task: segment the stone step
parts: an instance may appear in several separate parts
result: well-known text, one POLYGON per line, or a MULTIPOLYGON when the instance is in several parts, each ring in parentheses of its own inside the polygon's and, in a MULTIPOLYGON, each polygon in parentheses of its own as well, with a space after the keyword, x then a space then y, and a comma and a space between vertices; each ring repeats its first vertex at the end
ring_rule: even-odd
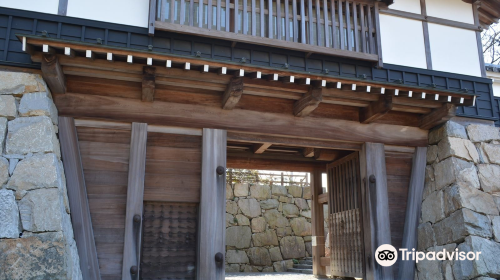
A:
POLYGON ((294 263, 293 268, 302 269, 312 269, 312 265, 310 264, 295 264, 294 263))
POLYGON ((297 273, 308 274, 313 274, 313 270, 311 269, 302 269, 293 268, 286 270, 289 272, 297 273))
POLYGON ((312 265, 313 263, 313 261, 311 260, 300 260, 299 263, 300 264, 312 265))

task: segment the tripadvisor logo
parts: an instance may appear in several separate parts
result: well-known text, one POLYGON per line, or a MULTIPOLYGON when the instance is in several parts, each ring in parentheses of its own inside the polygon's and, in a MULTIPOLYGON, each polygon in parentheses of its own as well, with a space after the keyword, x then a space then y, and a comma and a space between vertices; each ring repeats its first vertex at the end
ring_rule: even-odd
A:
MULTIPOLYGON (((458 252, 458 248, 453 251, 449 252, 444 249, 441 251, 436 252, 432 251, 425 253, 426 252, 415 251, 415 249, 409 250, 404 248, 398 249, 401 253, 401 260, 405 261, 410 260, 418 262, 424 260, 458 260, 462 261, 466 260, 479 260, 479 256, 482 252, 458 252)), ((378 264, 385 267, 392 266, 396 262, 398 258, 398 254, 396 248, 389 244, 385 244, 378 247, 375 253, 375 258, 378 264)))

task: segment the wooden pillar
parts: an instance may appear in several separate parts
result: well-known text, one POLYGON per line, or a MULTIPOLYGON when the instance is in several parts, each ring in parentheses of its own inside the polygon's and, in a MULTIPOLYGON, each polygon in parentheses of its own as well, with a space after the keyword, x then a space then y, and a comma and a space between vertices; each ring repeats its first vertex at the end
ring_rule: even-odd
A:
POLYGON ((225 130, 210 129, 203 129, 201 191, 199 218, 198 252, 197 273, 197 279, 202 280, 223 280, 225 277, 225 204, 225 189, 226 180, 225 176, 226 164, 226 155, 227 133, 225 130))
POLYGON ((67 186, 68 197, 71 213, 71 217, 75 241, 77 246, 81 270, 83 279, 97 280, 101 279, 93 231, 83 170, 78 143, 78 139, 74 119, 70 117, 59 117, 59 135, 61 147, 61 151, 67 186))
POLYGON ((363 227, 365 246, 365 275, 364 279, 371 280, 393 280, 394 278, 392 267, 381 267, 375 260, 375 252, 378 247, 383 244, 391 244, 391 235, 389 215, 387 184, 387 180, 384 145, 377 143, 364 143, 360 156, 361 178, 363 183, 362 188, 363 220, 363 227))
POLYGON ((130 148, 129 167, 126 210, 125 232, 123 258, 122 275, 122 280, 135 280, 139 278, 141 244, 143 207, 145 170, 146 158, 147 130, 147 124, 143 123, 132 123, 132 130, 130 148))
MULTIPOLYGON (((408 195, 405 220, 404 232, 402 246, 401 248, 407 248, 410 252, 413 248, 417 249, 417 230, 421 208, 424 187, 426 160, 427 147, 417 147, 413 159, 412 166, 412 170, 408 195)), ((410 261, 400 261, 399 271, 397 279, 413 279, 415 272, 415 261, 408 260, 410 261)))
POLYGON ((325 257, 325 247, 324 224, 324 219, 323 204, 318 199, 319 195, 323 193, 322 184, 322 176, 323 170, 319 169, 315 169, 311 174, 311 183, 310 185, 312 197, 312 237, 313 241, 312 243, 313 265, 313 274, 316 276, 326 276, 326 267, 321 265, 321 257, 325 257))

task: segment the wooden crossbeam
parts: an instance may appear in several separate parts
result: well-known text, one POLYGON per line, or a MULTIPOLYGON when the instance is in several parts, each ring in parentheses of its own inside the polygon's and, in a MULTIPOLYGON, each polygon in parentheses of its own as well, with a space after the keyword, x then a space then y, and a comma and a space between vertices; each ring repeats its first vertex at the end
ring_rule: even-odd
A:
POLYGON ((430 113, 421 117, 420 122, 420 128, 423 129, 430 129, 449 120, 456 115, 456 105, 448 103, 445 103, 442 107, 435 109, 430 113))
POLYGON ((234 108, 235 106, 239 101, 243 92, 244 85, 243 80, 243 78, 239 77, 232 77, 228 85, 223 96, 222 107, 223 109, 230 110, 234 108))
POLYGON ((308 115, 315 110, 323 99, 322 88, 318 87, 310 87, 309 91, 299 100, 294 103, 293 112, 296 117, 304 117, 308 115))
POLYGON ((42 56, 41 64, 42 76, 47 83, 52 93, 59 94, 64 94, 66 91, 66 84, 65 77, 57 56, 49 51, 42 56))
POLYGON ((144 66, 143 69, 142 90, 142 101, 154 102, 155 88, 155 79, 156 67, 144 66))
POLYGON ((388 113, 393 107, 393 99, 392 95, 380 95, 378 101, 371 102, 369 106, 364 108, 360 108, 360 119, 359 117, 361 123, 366 124, 370 123, 380 118, 384 115, 388 113))
POLYGON ((272 144, 270 143, 262 143, 260 144, 256 144, 253 146, 253 150, 255 154, 261 154, 265 152, 272 144))
POLYGON ((333 161, 337 159, 339 159, 348 154, 350 152, 337 150, 319 149, 315 149, 314 156, 315 159, 319 161, 333 161))
POLYGON ((314 151, 315 149, 311 147, 307 147, 306 149, 305 147, 303 153, 304 157, 314 157, 314 151))

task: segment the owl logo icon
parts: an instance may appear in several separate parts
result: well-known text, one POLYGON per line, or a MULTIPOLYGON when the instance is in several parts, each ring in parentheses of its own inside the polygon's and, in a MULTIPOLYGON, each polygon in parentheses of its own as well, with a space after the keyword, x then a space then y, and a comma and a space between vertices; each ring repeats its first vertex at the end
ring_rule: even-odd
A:
POLYGON ((386 244, 385 244, 378 247, 375 253, 375 259, 379 265, 386 267, 391 266, 397 261, 397 256, 398 258, 396 247, 395 249, 392 245, 386 244))

